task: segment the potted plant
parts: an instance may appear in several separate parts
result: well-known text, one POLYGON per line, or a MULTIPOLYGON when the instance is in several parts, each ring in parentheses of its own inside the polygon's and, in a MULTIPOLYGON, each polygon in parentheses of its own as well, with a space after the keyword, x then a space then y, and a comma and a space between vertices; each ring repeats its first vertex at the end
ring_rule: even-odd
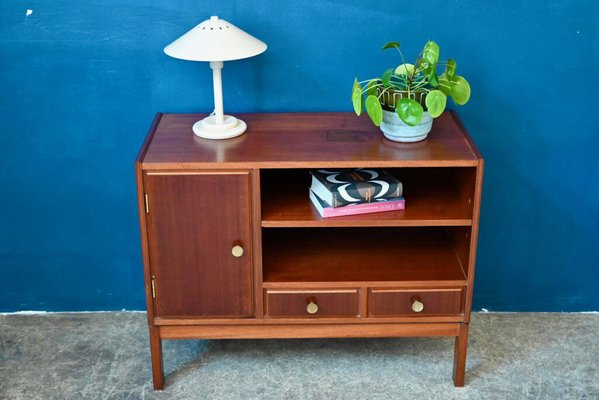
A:
POLYGON ((413 64, 406 63, 398 42, 387 43, 382 49, 396 49, 399 53, 403 64, 387 70, 379 77, 359 82, 355 78, 352 93, 352 99, 355 112, 359 116, 364 108, 375 125, 380 127, 386 137, 394 141, 409 142, 423 140, 431 129, 433 118, 440 116, 445 109, 448 97, 452 97, 455 104, 462 105, 466 104, 470 97, 470 86, 466 79, 456 74, 456 63, 452 58, 445 62, 439 62, 439 45, 433 41, 428 41, 413 64), (437 69, 441 66, 445 67, 443 74, 437 75, 437 69))

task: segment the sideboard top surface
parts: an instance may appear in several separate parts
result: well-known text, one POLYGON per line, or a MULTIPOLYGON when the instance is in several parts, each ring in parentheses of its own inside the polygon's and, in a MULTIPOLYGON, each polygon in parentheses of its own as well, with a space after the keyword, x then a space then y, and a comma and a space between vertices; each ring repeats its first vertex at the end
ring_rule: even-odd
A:
POLYGON ((138 159, 143 169, 244 168, 298 168, 374 166, 476 166, 482 158, 456 114, 452 112, 446 112, 434 121, 432 130, 424 141, 413 143, 399 143, 385 139, 381 131, 364 115, 358 117, 352 113, 288 113, 242 114, 237 116, 246 122, 248 126, 246 133, 236 138, 221 140, 209 140, 196 137, 192 131, 192 125, 205 116, 190 114, 158 114, 138 159))

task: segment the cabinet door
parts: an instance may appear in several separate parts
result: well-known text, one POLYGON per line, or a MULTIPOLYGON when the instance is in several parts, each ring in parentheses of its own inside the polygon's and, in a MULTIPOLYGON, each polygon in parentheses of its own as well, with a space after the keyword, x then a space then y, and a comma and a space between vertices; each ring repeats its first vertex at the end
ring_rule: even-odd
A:
POLYGON ((166 173, 145 172, 144 185, 147 196, 147 223, 149 240, 151 273, 154 279, 154 311, 156 316, 165 317, 169 316, 244 317, 253 315, 251 220, 250 172, 166 173))

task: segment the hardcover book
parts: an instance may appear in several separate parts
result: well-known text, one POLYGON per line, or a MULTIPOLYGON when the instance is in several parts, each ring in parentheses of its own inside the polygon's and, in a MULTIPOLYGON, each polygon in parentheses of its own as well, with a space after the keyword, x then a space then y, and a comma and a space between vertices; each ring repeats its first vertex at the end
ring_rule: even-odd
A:
POLYGON ((354 203, 349 205, 333 208, 321 199, 310 189, 310 198, 313 204, 323 219, 324 218, 363 214, 402 210, 405 209, 405 202, 404 198, 379 199, 369 203, 354 203))
POLYGON ((395 177, 383 170, 379 169, 352 169, 330 170, 311 170, 312 180, 310 189, 330 206, 334 208, 351 204, 368 203, 384 199, 397 198, 402 197, 403 187, 401 182, 395 177))

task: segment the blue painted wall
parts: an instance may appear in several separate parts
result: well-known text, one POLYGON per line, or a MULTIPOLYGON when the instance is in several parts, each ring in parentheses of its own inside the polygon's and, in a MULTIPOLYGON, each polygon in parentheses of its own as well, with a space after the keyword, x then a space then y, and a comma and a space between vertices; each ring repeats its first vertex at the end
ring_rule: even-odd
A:
POLYGON ((269 50, 257 58, 224 64, 225 110, 232 112, 271 111, 351 111, 349 93, 354 76, 368 78, 399 62, 394 54, 377 50, 388 40, 400 40, 406 54, 416 54, 428 38, 441 44, 442 58, 453 57, 473 88, 472 100, 459 112, 487 160, 474 307, 494 310, 549 311, 599 310, 598 283, 599 251, 599 175, 595 164, 599 150, 595 71, 599 62, 596 1, 498 2, 432 0, 427 2, 380 0, 376 2, 321 0, 281 1, 102 0, 93 2, 25 0, 0 3, 0 54, 0 311, 31 310, 108 310, 144 308, 140 250, 135 199, 133 161, 155 112, 207 112, 213 108, 211 75, 207 64, 173 60, 162 53, 163 46, 214 13, 268 42, 269 50))

